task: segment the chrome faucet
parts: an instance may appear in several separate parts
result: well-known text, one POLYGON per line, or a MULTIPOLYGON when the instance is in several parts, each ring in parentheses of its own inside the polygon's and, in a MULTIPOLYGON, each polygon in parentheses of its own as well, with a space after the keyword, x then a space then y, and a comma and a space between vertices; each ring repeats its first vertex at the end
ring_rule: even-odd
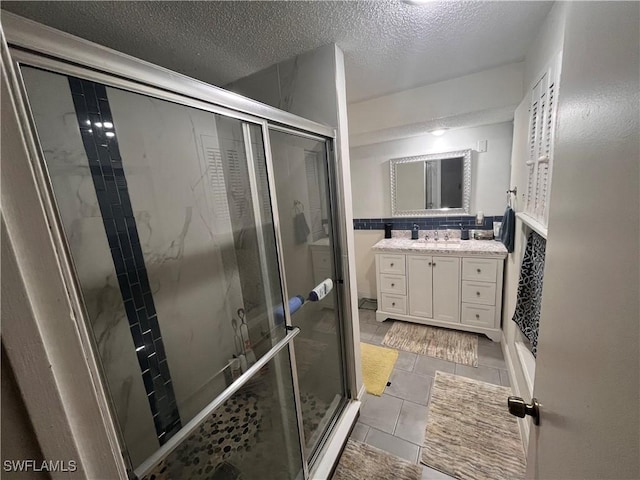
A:
POLYGON ((444 238, 445 241, 448 241, 449 239, 449 232, 447 231, 445 231, 444 238))
POLYGON ((438 229, 434 230, 434 241, 438 241, 439 239, 438 235, 438 230, 436 230, 438 229))

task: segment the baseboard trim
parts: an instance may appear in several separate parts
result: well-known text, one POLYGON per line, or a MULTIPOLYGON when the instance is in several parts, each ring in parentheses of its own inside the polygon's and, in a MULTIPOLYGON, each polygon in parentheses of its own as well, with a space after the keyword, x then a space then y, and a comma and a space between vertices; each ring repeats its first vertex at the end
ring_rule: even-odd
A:
MULTIPOLYGON (((501 346, 507 367, 512 392, 517 396, 523 397, 521 391, 516 380, 515 365, 509 351, 509 348, 506 342, 506 339, 503 335, 503 342, 501 342, 501 346)), ((523 447, 526 456, 528 452, 528 441, 530 433, 530 428, 529 421, 526 419, 517 418, 519 428, 523 447)))
POLYGON ((357 400, 361 402, 362 402, 366 393, 366 388, 364 384, 363 384, 360 389, 357 395, 357 400))

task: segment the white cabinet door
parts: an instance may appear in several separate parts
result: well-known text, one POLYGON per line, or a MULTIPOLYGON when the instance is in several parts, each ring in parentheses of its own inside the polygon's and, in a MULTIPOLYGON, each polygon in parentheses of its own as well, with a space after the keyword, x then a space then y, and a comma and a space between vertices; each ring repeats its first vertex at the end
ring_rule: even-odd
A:
POLYGON ((432 257, 428 256, 418 255, 413 256, 409 255, 407 257, 408 279, 409 315, 427 318, 433 318, 433 304, 432 289, 433 285, 432 276, 432 257))
POLYGON ((432 258, 433 306, 433 319, 449 322, 460 322, 460 258, 452 257, 434 257, 432 258))

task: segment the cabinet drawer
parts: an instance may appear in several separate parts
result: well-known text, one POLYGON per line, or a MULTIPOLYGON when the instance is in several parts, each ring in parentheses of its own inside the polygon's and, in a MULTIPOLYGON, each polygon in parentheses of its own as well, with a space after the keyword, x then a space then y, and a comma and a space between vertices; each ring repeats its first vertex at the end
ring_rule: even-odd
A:
POLYGON ((314 269, 318 270, 325 269, 331 271, 331 255, 328 250, 324 251, 322 250, 312 249, 312 260, 314 269))
POLYGON ((405 255, 380 254, 379 257, 379 263, 380 273, 403 275, 405 274, 405 255))
POLYGON ((496 285, 495 283, 483 283, 479 282, 463 281, 462 284, 462 301, 468 303, 491 305, 495 305, 496 285))
POLYGON ((497 260, 489 259, 485 259, 463 258, 462 277, 463 280, 490 282, 496 282, 498 265, 497 260))
POLYGON ((406 296, 395 295, 383 293, 381 295, 381 301, 382 311, 392 313, 406 314, 406 296))
POLYGON ((381 292, 402 295, 406 295, 406 276, 398 275, 380 274, 380 286, 381 292))
POLYGON ((462 303, 462 318, 461 322, 465 324, 490 328, 494 328, 495 316, 495 307, 482 305, 462 303))

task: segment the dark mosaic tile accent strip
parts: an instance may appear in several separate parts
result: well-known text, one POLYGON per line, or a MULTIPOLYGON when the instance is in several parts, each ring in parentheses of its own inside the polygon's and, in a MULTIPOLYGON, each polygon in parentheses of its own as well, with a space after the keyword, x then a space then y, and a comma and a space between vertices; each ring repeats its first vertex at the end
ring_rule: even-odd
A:
POLYGON ((442 217, 417 217, 395 218, 366 218, 353 220, 353 226, 355 230, 384 230, 385 223, 392 223, 392 230, 411 230, 414 224, 417 224, 421 230, 456 228, 460 228, 460 225, 470 228, 477 229, 492 229, 494 220, 497 222, 502 221, 502 216, 484 216, 484 225, 478 226, 475 223, 475 216, 446 216, 442 217))
POLYGON ((87 157, 121 293, 158 438, 161 446, 182 427, 155 307, 135 221, 112 117, 104 85, 69 76, 69 82, 84 147, 87 157))

